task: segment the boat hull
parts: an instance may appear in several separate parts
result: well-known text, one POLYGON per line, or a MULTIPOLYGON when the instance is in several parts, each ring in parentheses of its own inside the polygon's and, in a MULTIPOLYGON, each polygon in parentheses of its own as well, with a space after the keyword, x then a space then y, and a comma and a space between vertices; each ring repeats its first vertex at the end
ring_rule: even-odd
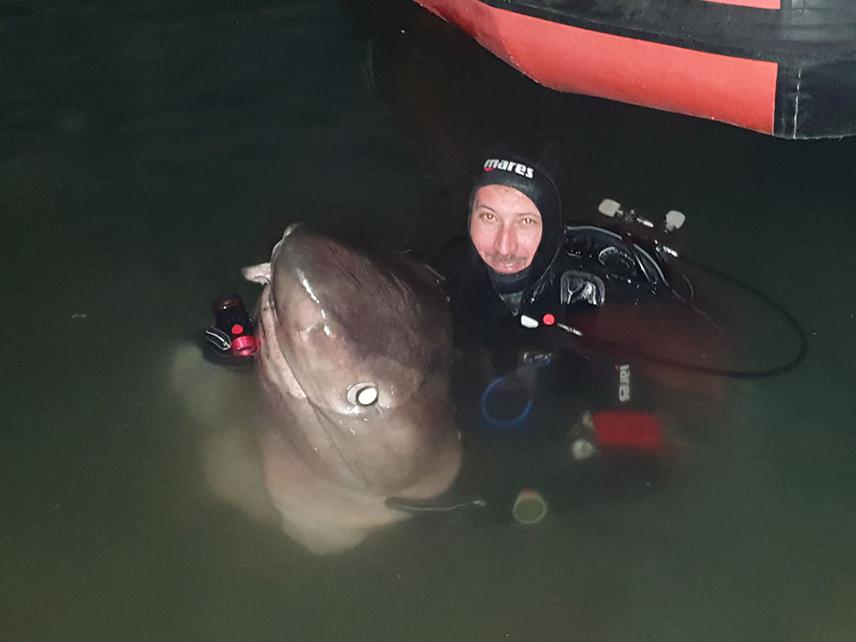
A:
POLYGON ((844 1, 824 0, 824 8, 795 10, 780 5, 788 0, 731 0, 717 3, 700 0, 595 0, 588 2, 519 0, 416 0, 418 4, 465 30, 484 47, 537 82, 552 89, 595 96, 724 122, 784 138, 835 137, 856 134, 856 6, 844 1))

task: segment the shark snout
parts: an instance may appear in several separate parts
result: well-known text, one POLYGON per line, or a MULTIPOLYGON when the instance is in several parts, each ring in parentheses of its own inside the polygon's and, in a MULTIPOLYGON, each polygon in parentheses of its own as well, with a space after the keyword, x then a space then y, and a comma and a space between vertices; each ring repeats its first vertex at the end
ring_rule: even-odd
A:
POLYGON ((296 229, 303 225, 303 221, 298 221, 288 225, 284 232, 283 237, 287 237, 291 235, 296 229))

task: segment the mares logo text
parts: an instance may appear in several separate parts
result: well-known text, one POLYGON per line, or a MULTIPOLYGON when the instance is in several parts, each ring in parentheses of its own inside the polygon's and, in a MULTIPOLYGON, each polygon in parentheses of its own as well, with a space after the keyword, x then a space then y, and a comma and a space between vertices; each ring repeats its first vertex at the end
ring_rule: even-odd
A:
POLYGON ((618 367, 619 379, 618 394, 618 398, 621 403, 625 403, 631 400, 631 373, 629 364, 623 364, 618 367))
POLYGON ((534 173, 532 168, 521 163, 500 159, 491 158, 485 161, 483 168, 486 171, 491 171, 497 169, 512 172, 529 179, 533 179, 534 173))

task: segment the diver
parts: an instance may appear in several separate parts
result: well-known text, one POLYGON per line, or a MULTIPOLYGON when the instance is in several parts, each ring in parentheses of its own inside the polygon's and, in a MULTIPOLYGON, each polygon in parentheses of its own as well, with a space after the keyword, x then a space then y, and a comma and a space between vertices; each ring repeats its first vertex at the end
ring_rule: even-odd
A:
POLYGON ((474 422, 490 428, 516 452, 525 441, 528 454, 533 444, 563 464, 582 462, 606 450, 640 453, 646 456, 659 453, 663 443, 662 429, 646 385, 620 351, 591 351, 573 335, 581 327, 592 337, 605 316, 598 312, 653 303, 680 303, 684 294, 673 287, 668 268, 646 244, 617 229, 597 225, 569 224, 564 220, 557 144, 519 143, 493 145, 481 160, 469 196, 467 238, 454 241, 431 263, 443 276, 452 311, 457 355, 456 396, 480 399, 478 417, 463 420, 465 426, 474 422), (537 412, 550 406, 552 418, 537 412))

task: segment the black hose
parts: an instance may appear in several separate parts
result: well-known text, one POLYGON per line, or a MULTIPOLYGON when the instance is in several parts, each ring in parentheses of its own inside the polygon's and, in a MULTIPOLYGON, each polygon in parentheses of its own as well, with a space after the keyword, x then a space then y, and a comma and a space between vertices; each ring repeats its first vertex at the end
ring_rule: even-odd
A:
MULTIPOLYGON (((604 339, 589 337, 575 329, 573 332, 566 330, 566 336, 575 336, 574 340, 611 348, 625 354, 661 365, 691 373, 737 379, 760 379, 784 373, 793 370, 804 361, 808 351, 808 342, 805 333, 796 318, 780 304, 764 293, 753 286, 733 276, 701 263, 679 255, 677 259, 697 269, 704 271, 749 293, 779 314, 790 326, 798 337, 799 347, 794 356, 786 362, 771 368, 752 370, 721 368, 693 364, 678 360, 660 356, 641 350, 634 349, 620 343, 604 339)), ((696 313, 701 313, 695 306, 691 306, 696 313)))

